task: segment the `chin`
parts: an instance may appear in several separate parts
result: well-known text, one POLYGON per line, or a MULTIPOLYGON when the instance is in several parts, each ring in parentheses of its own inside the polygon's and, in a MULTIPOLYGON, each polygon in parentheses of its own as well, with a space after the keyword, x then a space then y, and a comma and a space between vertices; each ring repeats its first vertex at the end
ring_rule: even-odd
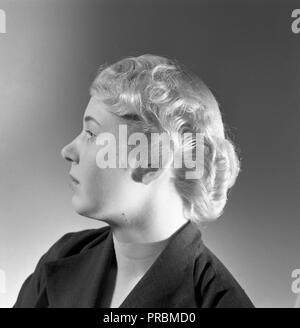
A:
POLYGON ((102 212, 103 211, 99 212, 99 208, 97 211, 94 206, 87 201, 85 201, 74 195, 72 199, 72 206, 73 208, 79 215, 93 219, 99 220, 107 223, 107 216, 103 215, 102 212))
POLYGON ((91 207, 85 202, 75 195, 72 198, 72 205, 74 210, 79 214, 85 216, 89 216, 91 212, 91 207))

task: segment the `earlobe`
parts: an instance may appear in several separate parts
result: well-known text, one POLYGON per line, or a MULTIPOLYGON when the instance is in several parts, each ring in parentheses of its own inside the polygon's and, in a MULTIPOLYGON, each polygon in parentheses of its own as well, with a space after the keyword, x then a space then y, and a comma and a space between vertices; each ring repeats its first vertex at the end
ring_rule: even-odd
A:
POLYGON ((157 171, 150 171, 152 172, 147 172, 147 173, 143 175, 142 180, 142 182, 146 185, 147 185, 153 181, 153 179, 154 181, 157 175, 157 171))
POLYGON ((140 182, 147 185, 148 184, 152 181, 155 180, 158 175, 160 170, 156 168, 143 168, 139 167, 131 170, 131 178, 136 182, 140 182))

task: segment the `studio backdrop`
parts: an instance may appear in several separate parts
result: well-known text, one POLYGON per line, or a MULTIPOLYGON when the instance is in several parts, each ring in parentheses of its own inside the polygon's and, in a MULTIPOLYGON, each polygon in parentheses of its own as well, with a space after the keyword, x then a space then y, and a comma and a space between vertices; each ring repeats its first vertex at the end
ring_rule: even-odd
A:
POLYGON ((217 221, 207 224, 203 231, 203 239, 230 270, 257 307, 295 307, 300 290, 296 280, 300 275, 299 161, 300 63, 300 23, 296 22, 300 14, 300 2, 283 1, 147 0, 0 0, 0 235, 0 307, 11 307, 25 278, 33 271, 40 257, 66 232, 102 227, 103 223, 82 217, 75 213, 71 205, 71 192, 68 185, 69 165, 61 157, 60 150, 80 132, 83 113, 89 99, 88 90, 99 65, 112 63, 124 57, 149 53, 177 59, 203 79, 217 98, 228 131, 239 151, 241 162, 241 172, 229 195, 224 213, 217 221))

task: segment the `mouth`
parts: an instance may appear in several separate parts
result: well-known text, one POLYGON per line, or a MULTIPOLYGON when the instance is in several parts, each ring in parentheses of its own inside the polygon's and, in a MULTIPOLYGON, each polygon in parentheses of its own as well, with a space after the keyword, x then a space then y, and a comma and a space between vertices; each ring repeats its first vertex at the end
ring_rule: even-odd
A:
POLYGON ((70 187, 72 191, 76 192, 78 190, 79 182, 79 181, 70 174, 70 178, 71 178, 69 183, 69 187, 70 187))
POLYGON ((71 182, 76 185, 80 183, 79 182, 72 174, 69 174, 71 179, 71 182))

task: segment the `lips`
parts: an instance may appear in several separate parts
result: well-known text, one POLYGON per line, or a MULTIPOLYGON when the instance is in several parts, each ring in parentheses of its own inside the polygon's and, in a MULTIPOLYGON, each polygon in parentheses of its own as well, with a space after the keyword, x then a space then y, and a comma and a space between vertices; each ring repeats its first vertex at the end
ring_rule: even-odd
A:
POLYGON ((79 184, 79 181, 71 174, 70 173, 70 177, 73 183, 74 182, 75 184, 79 184))

